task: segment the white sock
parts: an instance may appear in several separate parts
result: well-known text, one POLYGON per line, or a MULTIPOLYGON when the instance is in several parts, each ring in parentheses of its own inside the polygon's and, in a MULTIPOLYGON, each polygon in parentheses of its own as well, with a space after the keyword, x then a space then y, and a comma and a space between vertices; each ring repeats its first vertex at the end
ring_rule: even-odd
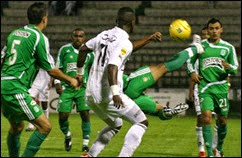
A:
POLYGON ((216 124, 214 127, 213 140, 212 147, 213 149, 217 148, 218 140, 218 135, 217 131, 218 127, 216 124))
POLYGON ((89 139, 83 139, 83 146, 88 146, 89 142, 89 139))
POLYGON ((198 148, 200 152, 203 151, 205 151, 204 146, 204 141, 202 127, 200 127, 196 126, 196 130, 197 142, 198 148))
POLYGON ((49 117, 49 109, 48 108, 45 110, 43 110, 44 114, 48 119, 49 117))
POLYGON ((145 132, 147 127, 145 125, 141 124, 134 124, 129 130, 126 135, 125 138, 124 144, 121 151, 119 155, 119 157, 130 157, 132 156, 134 152, 140 144, 143 136, 145 132))
POLYGON ((97 156, 104 148, 109 142, 114 135, 118 132, 118 129, 115 133, 114 128, 113 130, 110 126, 106 126, 108 127, 103 128, 101 132, 99 133, 98 137, 94 143, 91 147, 89 153, 88 151, 88 155, 92 156, 93 157, 97 157, 97 156))
POLYGON ((33 124, 29 122, 27 129, 28 128, 34 128, 34 125, 33 124))

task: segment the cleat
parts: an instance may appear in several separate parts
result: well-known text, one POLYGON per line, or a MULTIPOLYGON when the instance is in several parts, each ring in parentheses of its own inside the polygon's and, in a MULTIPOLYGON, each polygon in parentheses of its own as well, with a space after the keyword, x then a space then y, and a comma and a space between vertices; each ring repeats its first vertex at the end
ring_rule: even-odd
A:
POLYGON ((214 157, 224 157, 223 151, 218 151, 217 149, 213 149, 214 157))
POLYGON ((66 151, 70 151, 72 146, 71 138, 71 134, 68 130, 68 132, 66 136, 64 144, 65 144, 65 149, 66 151))
POLYGON ((25 130, 26 132, 30 132, 35 130, 35 126, 33 124, 29 123, 29 124, 25 130))
POLYGON ((88 157, 90 156, 86 153, 84 154, 82 154, 81 157, 88 157))
POLYGON ((191 44, 189 45, 191 46, 195 46, 197 49, 197 53, 200 54, 204 53, 204 49, 202 45, 200 44, 201 40, 201 37, 199 35, 195 34, 193 36, 193 40, 191 44))
POLYGON ((198 157, 206 157, 205 151, 200 151, 198 155, 198 157))
POLYGON ((89 150, 88 146, 83 146, 82 151, 83 152, 88 152, 89 150))
POLYGON ((181 103, 177 105, 173 108, 171 108, 167 107, 163 109, 163 111, 165 114, 166 115, 171 116, 176 115, 185 111, 189 108, 189 105, 185 103, 181 103))

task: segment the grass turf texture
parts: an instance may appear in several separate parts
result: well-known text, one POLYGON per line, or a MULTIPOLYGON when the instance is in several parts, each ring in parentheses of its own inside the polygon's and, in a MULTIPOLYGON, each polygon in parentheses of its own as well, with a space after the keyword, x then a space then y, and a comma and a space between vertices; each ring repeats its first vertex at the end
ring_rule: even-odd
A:
MULTIPOLYGON (((135 152, 133 156, 140 157, 197 157, 198 153, 195 131, 196 117, 192 116, 180 117, 174 117, 173 119, 166 121, 161 121, 156 117, 147 115, 149 122, 149 126, 143 138, 140 146, 135 152)), ((73 114, 69 116, 70 127, 72 134, 72 149, 70 152, 66 152, 64 148, 64 136, 59 129, 58 120, 58 114, 50 114, 50 121, 52 125, 52 130, 36 155, 36 157, 78 157, 83 153, 81 152, 82 146, 82 137, 80 116, 77 114, 73 114)), ((241 157, 241 118, 229 118, 228 123, 228 133, 223 148, 225 156, 232 157, 241 157)), ((99 156, 107 157, 108 156, 117 157, 122 147, 124 141, 124 137, 130 126, 128 122, 124 121, 124 124, 120 131, 111 141, 108 145, 101 153, 99 156)), ((1 157, 6 157, 8 154, 6 139, 9 126, 8 122, 1 113, 1 157)), ((98 133, 106 124, 97 118, 95 114, 91 114, 91 129, 92 131, 89 146, 93 143, 98 133)), ((29 138, 32 132, 25 132, 25 128, 20 137, 21 145, 20 154, 22 154, 29 138)), ((25 122, 25 127, 27 126, 27 122, 25 122)))

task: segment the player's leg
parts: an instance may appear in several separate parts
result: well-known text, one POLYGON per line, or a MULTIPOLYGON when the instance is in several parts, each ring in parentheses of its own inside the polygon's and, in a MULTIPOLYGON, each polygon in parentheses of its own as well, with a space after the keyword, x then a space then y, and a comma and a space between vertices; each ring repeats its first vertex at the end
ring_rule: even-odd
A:
POLYGON ((10 125, 10 127, 7 138, 7 142, 9 154, 10 157, 19 157, 20 145, 21 145, 20 142, 20 136, 22 131, 24 127, 24 125, 23 121, 22 121, 18 123, 17 123, 13 121, 9 121, 10 125))
POLYGON ((154 84, 155 84, 155 82, 151 73, 151 71, 148 66, 144 66, 138 69, 134 72, 132 72, 124 82, 124 83, 127 82, 127 84, 124 88, 124 93, 130 97, 132 99, 134 99, 140 96, 144 91, 145 90, 154 84))
POLYGON ((195 109, 197 117, 197 121, 195 129, 196 132, 197 142, 199 152, 198 157, 206 157, 206 155, 204 145, 204 141, 202 127, 202 116, 199 98, 196 88, 194 91, 194 101, 195 109))
MULTIPOLYGON (((99 153, 103 150, 110 141, 114 135, 115 136, 117 134, 122 126, 123 122, 122 119, 118 118, 113 118, 112 116, 110 119, 105 108, 106 106, 103 104, 97 104, 93 101, 92 97, 88 97, 87 103, 99 118, 106 122, 108 126, 104 127, 99 133, 96 139, 90 149, 87 155, 93 157, 97 157, 99 153)), ((86 156, 85 154, 82 156, 86 156)))
POLYGON ((44 113, 47 118, 49 118, 49 112, 48 105, 48 101, 41 101, 41 105, 44 113))
POLYGON ((70 114, 72 110, 72 106, 74 95, 70 89, 68 88, 66 88, 59 97, 59 103, 57 109, 58 113, 59 111, 58 118, 59 116, 58 120, 60 129, 65 136, 64 146, 66 151, 70 151, 72 146, 72 137, 71 132, 69 126, 69 120, 68 122, 69 114, 70 114))
POLYGON ((82 135, 83 140, 82 149, 83 152, 88 152, 89 150, 88 146, 89 142, 89 139, 91 131, 90 115, 89 114, 90 107, 86 104, 85 97, 85 89, 83 88, 82 87, 79 91, 75 92, 77 94, 75 95, 76 109, 79 113, 80 111, 80 116, 82 120, 82 122, 81 126, 83 137, 82 135))
POLYGON ((215 101, 216 99, 215 111, 217 115, 217 121, 218 129, 217 127, 218 140, 216 156, 224 156, 223 154, 222 147, 227 134, 227 117, 229 110, 229 101, 228 96, 225 92, 225 94, 219 94, 214 97, 216 97, 215 101))
POLYGON ((121 95, 121 96, 123 103, 127 109, 126 109, 125 114, 123 110, 117 111, 117 113, 121 114, 122 118, 127 121, 128 121, 133 124, 132 125, 130 129, 128 131, 125 136, 124 144, 119 154, 119 157, 131 157, 140 144, 142 140, 142 138, 148 126, 148 121, 145 115, 140 108, 136 105, 134 101, 129 98, 125 95, 121 95), (129 109, 128 111, 126 110, 129 109))
POLYGON ((206 94, 200 94, 200 100, 202 100, 204 101, 200 102, 202 113, 202 128, 203 132, 204 142, 206 146, 208 156, 214 156, 212 149, 212 139, 213 139, 211 123, 212 121, 212 112, 214 109, 214 107, 213 96, 206 94))
MULTIPOLYGON (((45 139, 49 133, 51 129, 51 126, 48 120, 43 114, 42 110, 30 96, 26 92, 22 92, 22 93, 11 95, 1 95, 2 107, 3 112, 4 116, 10 120, 11 128, 11 129, 15 130, 15 133, 22 131, 23 127, 22 120, 32 121, 39 124, 35 124, 37 128, 31 136, 28 142, 23 155, 25 157, 32 157, 36 154, 40 147, 40 146, 45 139), (41 119, 43 116, 46 118, 41 119)), ((17 152, 19 149, 18 145, 20 145, 18 142, 18 135, 12 135, 10 134, 8 138, 8 145, 12 146, 13 145, 17 148, 13 149, 17 152)))

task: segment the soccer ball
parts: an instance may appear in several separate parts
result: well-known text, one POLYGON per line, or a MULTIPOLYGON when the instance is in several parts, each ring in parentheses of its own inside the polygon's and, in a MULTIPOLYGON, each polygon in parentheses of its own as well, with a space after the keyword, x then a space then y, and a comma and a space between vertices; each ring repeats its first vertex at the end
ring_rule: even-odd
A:
POLYGON ((169 27, 169 31, 170 37, 176 40, 177 41, 183 41, 188 39, 191 35, 191 28, 187 21, 182 19, 177 19, 175 20, 171 23, 169 27))

